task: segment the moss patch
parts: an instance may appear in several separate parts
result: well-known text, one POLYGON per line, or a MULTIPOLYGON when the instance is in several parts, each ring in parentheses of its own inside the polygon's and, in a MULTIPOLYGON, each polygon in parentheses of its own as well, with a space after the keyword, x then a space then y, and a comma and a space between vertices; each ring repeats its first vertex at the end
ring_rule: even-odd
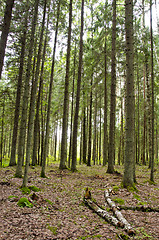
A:
POLYGON ((18 204, 19 207, 26 207, 30 208, 33 207, 33 204, 30 202, 29 201, 27 198, 23 197, 24 198, 20 198, 17 204, 18 204))

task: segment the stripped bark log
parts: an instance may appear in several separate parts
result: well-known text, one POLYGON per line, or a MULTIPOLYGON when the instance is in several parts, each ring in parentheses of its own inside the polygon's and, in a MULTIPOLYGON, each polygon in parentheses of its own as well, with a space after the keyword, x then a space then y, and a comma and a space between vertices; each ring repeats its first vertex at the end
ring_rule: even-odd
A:
POLYGON ((122 223, 124 228, 129 235, 134 235, 135 233, 132 227, 128 222, 123 216, 122 214, 117 208, 114 202, 110 199, 109 195, 109 191, 107 190, 106 189, 104 193, 105 199, 106 201, 111 208, 113 212, 119 221, 122 223))
POLYGON ((84 203, 87 205, 95 212, 101 217, 103 218, 108 222, 114 225, 114 226, 121 227, 122 227, 122 225, 120 221, 117 220, 119 219, 117 219, 109 214, 109 213, 98 206, 93 200, 84 198, 84 203))

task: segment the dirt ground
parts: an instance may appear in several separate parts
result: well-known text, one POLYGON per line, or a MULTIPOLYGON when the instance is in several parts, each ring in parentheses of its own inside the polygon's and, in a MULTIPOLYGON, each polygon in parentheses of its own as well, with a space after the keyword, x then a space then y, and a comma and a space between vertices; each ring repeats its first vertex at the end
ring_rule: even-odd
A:
POLYGON ((37 240, 70 239, 74 240, 79 239, 139 239, 143 240, 150 239, 159 239, 159 212, 147 212, 127 210, 121 210, 123 215, 135 230, 136 234, 126 238, 127 233, 123 229, 115 227, 96 214, 83 203, 83 197, 87 186, 90 189, 92 196, 103 208, 108 209, 104 197, 104 190, 107 188, 113 188, 111 199, 115 201, 117 205, 122 204, 129 206, 146 206, 158 208, 159 204, 159 173, 157 169, 155 172, 155 185, 150 184, 149 179, 150 172, 147 167, 137 167, 136 172, 137 182, 136 186, 138 191, 136 192, 123 189, 121 185, 123 171, 123 167, 119 166, 115 166, 116 170, 122 174, 120 175, 115 174, 111 175, 106 173, 106 167, 98 166, 88 167, 84 165, 78 166, 78 171, 73 173, 68 170, 62 171, 58 171, 58 164, 54 164, 46 169, 47 178, 40 178, 40 167, 30 168, 29 173, 28 186, 36 186, 42 190, 34 194, 39 199, 33 200, 31 198, 33 191, 29 194, 23 194, 20 188, 22 184, 22 179, 14 178, 15 167, 0 168, 0 240, 19 240, 23 239, 30 240, 36 239, 37 240), (33 204, 32 208, 18 206, 18 200, 22 197, 27 197, 33 204))

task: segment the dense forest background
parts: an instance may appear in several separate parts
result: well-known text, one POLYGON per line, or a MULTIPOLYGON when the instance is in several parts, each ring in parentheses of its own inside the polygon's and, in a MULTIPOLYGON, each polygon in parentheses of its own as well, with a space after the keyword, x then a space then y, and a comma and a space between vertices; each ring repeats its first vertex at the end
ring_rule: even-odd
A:
POLYGON ((41 176, 45 177, 45 165, 59 160, 59 168, 63 170, 67 167, 74 171, 78 170, 77 164, 85 164, 89 166, 97 164, 107 166, 107 173, 115 173, 114 164, 124 165, 124 175, 123 182, 125 186, 135 184, 135 164, 146 165, 151 169, 150 181, 154 181, 154 164, 158 164, 158 152, 159 80, 159 20, 158 9, 159 1, 111 1, 83 0, 79 1, 57 0, 36 0, 32 1, 2 0, 0 7, 0 30, 1 34, 0 45, 0 166, 16 166, 16 177, 23 177, 22 165, 25 165, 23 184, 26 187, 29 165, 42 165, 41 176))

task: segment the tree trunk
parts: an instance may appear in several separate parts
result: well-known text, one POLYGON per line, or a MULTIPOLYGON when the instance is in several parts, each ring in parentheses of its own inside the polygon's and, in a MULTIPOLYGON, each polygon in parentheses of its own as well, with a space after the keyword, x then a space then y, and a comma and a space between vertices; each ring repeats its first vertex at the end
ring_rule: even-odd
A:
POLYGON ((41 173, 41 177, 46 177, 45 174, 46 161, 48 145, 49 135, 49 131, 50 115, 51 107, 52 91, 54 75, 55 56, 56 50, 57 40, 58 30, 59 20, 60 12, 60 8, 61 0, 59 0, 57 10, 57 17, 56 26, 54 42, 53 53, 52 63, 51 72, 50 80, 49 91, 48 103, 47 110, 46 130, 46 132, 44 146, 43 153, 42 166, 41 173))
POLYGON ((83 163, 86 164, 86 159, 87 149, 87 145, 86 130, 86 110, 84 105, 83 110, 83 163))
POLYGON ((1 134, 0 149, 0 158, 1 166, 2 166, 3 152, 4 137, 4 120, 5 106, 5 94, 3 94, 3 107, 2 114, 1 129, 1 134))
POLYGON ((95 105, 94 109, 95 107, 94 112, 94 130, 93 145, 93 154, 92 158, 94 166, 96 164, 97 152, 97 93, 96 91, 95 101, 95 105))
POLYGON ((93 77, 93 73, 92 71, 91 83, 91 87, 90 85, 91 89, 90 96, 90 100, 89 109, 90 107, 89 112, 89 131, 88 146, 88 153, 87 166, 91 166, 91 152, 92 148, 91 150, 92 146, 92 93, 93 77))
POLYGON ((151 166, 150 181, 154 182, 154 69, 153 71, 154 66, 153 61, 153 38, 152 21, 152 0, 150 0, 150 27, 151 43, 151 89, 152 101, 151 105, 152 111, 151 109, 152 113, 151 125, 152 131, 152 139, 151 146, 152 150, 151 159, 151 166))
POLYGON ((84 0, 82 0, 81 13, 81 23, 80 40, 79 58, 78 74, 77 85, 76 101, 75 112, 73 128, 73 136, 72 153, 72 159, 71 170, 74 171, 76 170, 77 154, 77 140, 78 122, 79 107, 80 99, 80 91, 81 81, 82 65, 83 47, 83 37, 84 19, 84 0))
POLYGON ((104 62, 105 66, 104 71, 104 131, 103 148, 103 166, 105 166, 108 160, 108 140, 107 123, 107 109, 108 105, 107 101, 108 103, 107 96, 107 48, 106 41, 106 37, 105 35, 105 39, 104 56, 104 62))
POLYGON ((114 160, 115 152, 115 119, 116 101, 116 0, 113 0, 112 6, 113 8, 113 14, 112 33, 112 42, 111 65, 111 95, 110 112, 110 116, 109 135, 109 141, 108 158, 108 166, 107 173, 114 173, 114 166, 115 158, 114 160))
POLYGON ((36 114, 34 124, 34 140, 33 149, 32 164, 34 167, 37 163, 37 156, 38 140, 39 124, 39 115, 40 103, 43 87, 43 77, 44 67, 46 51, 46 47, 48 35, 48 30, 49 18, 49 14, 48 12, 48 16, 47 23, 46 32, 44 44, 42 59, 41 69, 40 80, 38 94, 36 106, 36 114))
MULTIPOLYGON (((26 187, 27 183, 28 173, 30 161, 30 156, 32 143, 33 129, 34 124, 35 108, 36 102, 37 88, 39 76, 40 67, 41 55, 42 45, 44 28, 45 24, 46 8, 46 6, 47 0, 45 0, 44 5, 43 18, 41 30, 40 36, 38 53, 37 60, 36 70, 35 74, 35 78, 33 82, 32 87, 30 103, 29 116, 27 133, 27 137, 26 152, 26 158, 24 175, 23 182, 23 187, 26 187)), ((37 7, 37 13, 38 11, 38 6, 37 7)), ((38 1, 37 4, 38 5, 38 1)))
POLYGON ((26 38, 27 29, 28 17, 28 11, 26 11, 24 27, 24 30, 23 35, 21 39, 21 49, 20 60, 20 64, 18 78, 17 88, 16 99, 15 109, 14 118, 14 126, 13 130, 12 141, 11 156, 9 165, 12 166, 16 165, 16 145, 17 143, 18 127, 19 118, 20 108, 21 93, 22 87, 22 79, 24 63, 25 52, 26 38))
POLYGON ((38 8, 39 0, 37 0, 35 1, 34 10, 34 14, 32 22, 32 26, 30 38, 30 42, 28 56, 26 72, 25 80, 25 84, 24 89, 25 89, 23 97, 22 110, 22 115, 20 125, 19 141, 18 148, 18 161, 16 171, 16 177, 22 177, 22 165, 24 152, 25 140, 26 129, 27 113, 28 106, 29 92, 30 87, 29 85, 30 81, 31 65, 33 52, 34 40, 35 31, 37 19, 38 12, 38 8))
POLYGON ((133 188, 134 184, 134 180, 135 162, 135 104, 134 83, 134 61, 133 40, 133 2, 130 0, 125 0, 125 19, 126 41, 126 94, 125 109, 126 115, 125 122, 126 120, 125 127, 125 155, 123 183, 124 188, 125 187, 132 186, 133 188))
POLYGON ((66 67, 65 85, 64 101, 63 114, 62 134, 61 149, 61 156, 59 169, 64 169, 66 168, 66 164, 65 164, 67 160, 67 135, 68 117, 69 97, 69 80, 70 62, 70 58, 71 44, 71 40, 72 22, 72 0, 70 0, 69 9, 69 20, 68 35, 67 50, 66 67))
POLYGON ((0 41, 0 81, 1 79, 2 71, 4 62, 5 52, 7 41, 10 25, 11 21, 13 5, 14 5, 14 0, 6 0, 6 6, 4 16, 2 28, 2 31, 0 41))
POLYGON ((76 61, 76 42, 75 44, 75 48, 74 57, 73 76, 72 90, 72 94, 71 109, 71 117, 70 132, 70 138, 69 153, 68 163, 68 167, 69 169, 71 165, 72 151, 72 137, 73 121, 73 117, 74 101, 74 89, 75 77, 76 61))

